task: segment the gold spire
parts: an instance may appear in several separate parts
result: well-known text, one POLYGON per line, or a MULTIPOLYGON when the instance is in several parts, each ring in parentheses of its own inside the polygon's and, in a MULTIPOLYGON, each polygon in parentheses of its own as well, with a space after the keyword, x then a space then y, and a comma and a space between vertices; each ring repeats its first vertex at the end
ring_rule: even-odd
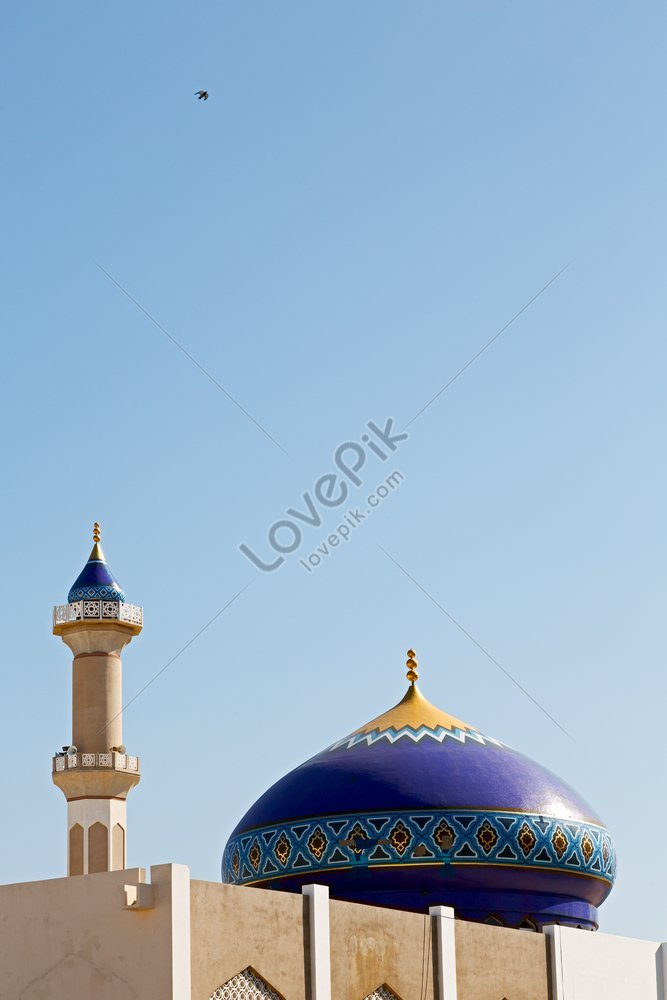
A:
POLYGON ((416 655, 414 650, 410 649, 406 652, 408 658, 406 662, 407 670, 407 678, 413 686, 418 678, 418 663, 415 657, 416 655))
POLYGON ((418 678, 418 664, 414 650, 410 649, 407 654, 407 678, 411 683, 401 701, 391 709, 357 729, 351 736, 389 731, 396 733, 408 727, 414 732, 424 727, 434 730, 442 728, 452 731, 467 732, 478 732, 474 727, 430 704, 422 694, 416 682, 418 678))
POLYGON ((89 561, 95 561, 106 562, 105 557, 100 543, 101 537, 101 531, 99 522, 95 522, 93 528, 93 540, 94 544, 89 557, 89 561))

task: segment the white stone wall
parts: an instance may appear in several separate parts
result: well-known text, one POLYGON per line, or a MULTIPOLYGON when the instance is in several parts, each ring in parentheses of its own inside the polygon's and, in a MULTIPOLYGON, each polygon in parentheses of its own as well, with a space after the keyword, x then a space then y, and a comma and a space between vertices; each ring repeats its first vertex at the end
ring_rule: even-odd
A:
POLYGON ((555 926, 546 929, 550 941, 553 1000, 667 1000, 663 965, 667 960, 664 947, 659 943, 555 926))

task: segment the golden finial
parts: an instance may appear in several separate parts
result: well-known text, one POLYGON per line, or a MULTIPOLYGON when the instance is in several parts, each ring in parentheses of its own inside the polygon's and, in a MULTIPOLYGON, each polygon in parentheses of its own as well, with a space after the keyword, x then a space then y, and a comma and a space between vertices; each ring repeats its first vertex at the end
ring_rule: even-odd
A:
POLYGON ((415 657, 416 655, 414 650, 410 649, 406 652, 408 658, 406 662, 407 669, 407 679, 414 685, 418 678, 418 663, 415 657))
POLYGON ((93 540, 95 543, 99 543, 101 539, 101 531, 99 523, 95 521, 93 529, 93 540))

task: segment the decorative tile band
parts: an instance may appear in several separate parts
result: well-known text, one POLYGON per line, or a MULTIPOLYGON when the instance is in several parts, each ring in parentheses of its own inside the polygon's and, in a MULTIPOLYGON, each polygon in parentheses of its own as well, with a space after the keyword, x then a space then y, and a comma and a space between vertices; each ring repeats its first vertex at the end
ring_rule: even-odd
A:
POLYGON ((295 876, 339 869, 448 864, 541 868, 598 877, 613 883, 616 871, 616 854, 610 835, 604 828, 592 824, 546 817, 536 814, 471 810, 444 810, 428 812, 409 811, 330 816, 260 828, 230 839, 223 855, 223 881, 236 884, 260 883, 284 876, 295 876))
POLYGON ((88 585, 84 587, 72 588, 68 595, 68 602, 72 603, 79 600, 96 599, 119 601, 124 602, 125 598, 124 592, 112 586, 106 585, 88 585))

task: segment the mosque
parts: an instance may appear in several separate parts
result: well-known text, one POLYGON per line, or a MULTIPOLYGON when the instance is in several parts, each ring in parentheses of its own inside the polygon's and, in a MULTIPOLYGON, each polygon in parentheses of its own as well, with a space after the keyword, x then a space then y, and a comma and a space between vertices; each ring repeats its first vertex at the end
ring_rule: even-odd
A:
POLYGON ((220 883, 193 880, 185 864, 155 864, 149 869, 127 869, 127 796, 141 780, 141 759, 122 737, 122 650, 143 631, 143 608, 129 602, 106 561, 96 523, 91 554, 63 604, 53 608, 53 631, 72 652, 72 741, 52 757, 52 778, 67 800, 67 877, 0 887, 0 998, 9 1000, 387 1000, 667 1000, 667 945, 597 933, 599 909, 614 885, 616 855, 611 835, 593 809, 569 786, 535 762, 430 703, 421 691, 416 653, 407 651, 407 688, 399 703, 307 760, 260 795, 235 828, 224 849, 220 883))

